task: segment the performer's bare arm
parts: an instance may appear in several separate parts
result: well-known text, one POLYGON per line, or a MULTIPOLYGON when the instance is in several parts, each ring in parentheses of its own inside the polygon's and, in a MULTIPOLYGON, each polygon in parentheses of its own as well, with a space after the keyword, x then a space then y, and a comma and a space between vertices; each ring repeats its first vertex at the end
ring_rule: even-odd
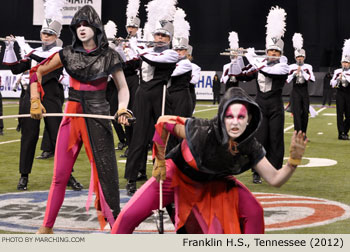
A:
POLYGON ((290 148, 290 157, 287 163, 282 168, 278 170, 268 161, 266 157, 265 157, 259 162, 257 164, 254 168, 260 175, 267 182, 272 186, 279 187, 286 183, 290 177, 291 177, 297 166, 300 162, 305 150, 307 140, 308 139, 304 140, 304 135, 300 130, 298 134, 296 131, 293 134, 291 143, 290 148))
MULTIPOLYGON (((118 111, 120 111, 122 109, 126 109, 128 105, 129 101, 129 91, 125 77, 123 71, 120 69, 119 69, 112 73, 112 77, 116 86, 118 90, 118 103, 119 101, 118 107, 118 111)), ((118 118, 118 121, 119 123, 128 125, 127 118, 124 116, 122 116, 118 118)))
MULTIPOLYGON (((51 60, 46 62, 38 67, 36 71, 37 78, 39 83, 43 82, 42 81, 42 77, 47 74, 59 68, 63 67, 63 65, 61 61, 58 53, 56 53, 51 60)), ((31 99, 36 98, 40 98, 40 95, 37 88, 37 83, 35 82, 30 85, 31 97, 31 99)))

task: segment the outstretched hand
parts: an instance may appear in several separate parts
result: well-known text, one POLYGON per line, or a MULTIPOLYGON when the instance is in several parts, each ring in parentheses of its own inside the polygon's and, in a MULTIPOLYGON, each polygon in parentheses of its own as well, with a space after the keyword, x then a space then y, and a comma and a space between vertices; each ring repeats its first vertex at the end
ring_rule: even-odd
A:
POLYGON ((41 104, 40 99, 41 98, 33 98, 31 99, 31 103, 30 112, 31 118, 36 119, 41 119, 43 115, 43 113, 46 113, 46 111, 45 107, 41 104))
POLYGON ((308 142, 308 140, 305 136, 305 134, 300 131, 297 134, 297 131, 294 131, 291 141, 290 148, 290 157, 289 162, 293 165, 299 165, 301 162, 302 157, 304 154, 307 142, 308 142))

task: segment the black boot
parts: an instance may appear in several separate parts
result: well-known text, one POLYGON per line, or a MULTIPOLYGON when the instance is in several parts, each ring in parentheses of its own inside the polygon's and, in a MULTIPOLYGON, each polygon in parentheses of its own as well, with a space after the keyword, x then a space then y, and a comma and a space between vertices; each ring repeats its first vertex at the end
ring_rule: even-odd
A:
POLYGON ((40 156, 37 156, 36 159, 48 159, 54 156, 54 152, 48 151, 43 151, 40 156))
POLYGON ((128 156, 129 149, 127 148, 124 153, 125 154, 120 155, 120 157, 125 158, 129 157, 128 156))
POLYGON ((257 184, 261 184, 262 182, 260 175, 256 172, 253 172, 253 183, 257 184))
POLYGON ((349 138, 345 133, 341 133, 340 135, 339 133, 338 139, 341 140, 349 140, 349 138))
POLYGON ((27 190, 28 178, 29 177, 25 177, 21 176, 18 183, 17 188, 17 190, 24 191, 22 190, 27 190))
POLYGON ((127 185, 126 183, 126 188, 127 194, 128 196, 132 196, 136 191, 136 181, 128 181, 127 185))
POLYGON ((68 186, 69 186, 75 191, 81 191, 83 189, 83 185, 78 182, 71 174, 68 182, 67 185, 68 186))
POLYGON ((143 181, 147 180, 147 175, 145 173, 139 172, 137 177, 137 181, 143 181))

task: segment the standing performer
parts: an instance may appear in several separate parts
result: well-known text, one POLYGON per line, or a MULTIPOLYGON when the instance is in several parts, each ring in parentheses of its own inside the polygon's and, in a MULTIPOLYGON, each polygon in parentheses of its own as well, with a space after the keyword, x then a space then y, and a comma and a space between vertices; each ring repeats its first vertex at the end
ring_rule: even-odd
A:
MULTIPOLYGON (((102 23, 97 13, 90 5, 86 5, 76 12, 71 22, 70 27, 73 37, 71 46, 67 46, 57 53, 53 55, 36 67, 31 69, 31 114, 34 119, 41 119, 43 109, 40 98, 43 94, 40 84, 43 76, 59 68, 64 66, 70 77, 69 98, 65 109, 65 113, 82 113, 102 115, 108 115, 110 110, 106 97, 107 78, 111 73, 116 82, 119 92, 119 108, 117 113, 119 123, 127 124, 127 118, 131 116, 126 109, 129 98, 129 94, 122 68, 122 61, 118 53, 109 47, 102 23)), ((54 173, 49 195, 43 224, 37 233, 52 233, 54 223, 64 199, 65 190, 70 174, 83 143, 91 165, 91 178, 89 196, 94 192, 96 196, 95 203, 101 228, 105 226, 105 218, 112 226, 120 210, 118 172, 115 154, 112 129, 109 121, 100 119, 76 117, 63 117, 57 140, 54 165, 54 173)), ((88 199, 87 208, 91 204, 88 199)))
MULTIPOLYGON (((285 11, 277 6, 271 9, 267 18, 267 22, 266 53, 267 57, 263 59, 256 57, 253 49, 249 49, 245 55, 251 65, 251 69, 245 70, 242 74, 248 81, 255 78, 257 85, 257 91, 256 100, 262 111, 263 117, 262 124, 256 135, 257 139, 264 147, 266 151, 266 157, 272 165, 278 169, 282 166, 284 154, 284 110, 282 96, 282 90, 288 76, 289 70, 286 57, 282 56, 284 43, 281 38, 284 34, 285 30, 285 21, 286 15, 285 11)), ((253 183, 261 183, 260 175, 253 170, 253 183)))
POLYGON ((213 95, 213 103, 214 105, 217 101, 218 105, 220 102, 220 98, 221 82, 219 80, 219 78, 217 74, 215 74, 213 78, 212 85, 213 85, 212 89, 213 95))
POLYGON ((196 105, 196 98, 195 87, 198 83, 199 82, 201 69, 199 66, 192 62, 193 60, 192 51, 193 53, 193 48, 190 44, 188 47, 187 54, 187 58, 191 61, 192 69, 192 77, 191 79, 189 88, 191 96, 192 103, 192 107, 193 109, 192 113, 193 115, 196 105))
POLYGON ((330 84, 330 82, 332 78, 332 74, 329 67, 329 69, 328 71, 325 75, 323 79, 323 97, 322 106, 326 106, 326 102, 328 105, 329 106, 331 106, 332 98, 333 94, 333 90, 330 84))
MULTIPOLYGON (((133 134, 129 148, 129 152, 126 164, 124 177, 129 181, 126 186, 127 194, 130 196, 134 194, 136 190, 136 182, 139 172, 146 175, 146 165, 149 139, 152 137, 149 134, 161 113, 163 94, 163 88, 168 82, 176 66, 178 59, 178 54, 173 50, 169 49, 173 34, 174 28, 171 22, 164 20, 158 20, 159 16, 149 16, 154 13, 152 8, 158 8, 164 3, 163 0, 154 0, 149 3, 148 22, 157 20, 155 29, 146 25, 144 31, 148 29, 152 32, 154 39, 154 47, 142 51, 138 46, 135 38, 130 39, 130 48, 134 50, 142 60, 141 75, 140 73, 141 82, 136 92, 134 106, 134 114, 137 119, 134 125, 133 134)), ((170 104, 166 103, 165 109, 165 113, 169 113, 171 109, 170 104)), ((165 13, 157 13, 160 14, 167 14, 165 13)))
MULTIPOLYGON (((126 59, 126 63, 123 69, 125 75, 129 90, 130 94, 128 109, 133 110, 133 107, 135 100, 136 91, 139 86, 140 82, 139 74, 139 70, 141 66, 141 61, 139 57, 130 49, 128 43, 121 43, 126 59)), ((138 39, 138 33, 140 26, 140 19, 137 17, 139 8, 140 0, 129 0, 126 13, 127 17, 126 25, 126 29, 128 34, 128 38, 134 38, 138 39)), ((132 138, 133 130, 133 125, 125 126, 126 142, 127 146, 129 146, 132 138)), ((128 157, 129 148, 127 148, 122 156, 123 157, 128 157)), ((141 174, 137 179, 146 179, 145 174, 141 174)))
MULTIPOLYGON (((221 78, 221 82, 225 84, 225 91, 232 87, 238 87, 239 85, 239 81, 236 76, 232 73, 231 69, 232 65, 237 64, 242 68, 244 67, 244 63, 243 62, 242 57, 238 57, 234 56, 234 51, 231 51, 232 55, 231 57, 230 55, 231 62, 223 66, 223 72, 221 78)), ((233 31, 229 33, 229 37, 228 37, 230 48, 232 50, 239 50, 238 38, 238 34, 237 33, 233 31)))
POLYGON ((336 104, 337 118, 338 140, 349 140, 350 118, 350 59, 350 39, 346 39, 344 43, 341 62, 342 68, 335 70, 332 79, 330 83, 331 86, 336 88, 336 104))
POLYGON ((312 66, 304 63, 306 55, 304 49, 302 49, 303 45, 303 39, 301 33, 295 33, 292 40, 293 42, 293 46, 295 49, 294 53, 296 61, 295 64, 290 65, 289 70, 289 75, 287 81, 289 84, 293 80, 293 87, 291 95, 291 100, 294 125, 294 130, 301 131, 306 134, 308 124, 309 112, 310 101, 309 100, 308 85, 309 81, 314 82, 315 78, 313 71, 312 66))
MULTIPOLYGON (((13 74, 20 74, 30 69, 36 62, 40 62, 62 49, 58 44, 61 42, 59 38, 62 26, 58 20, 62 17, 62 13, 58 11, 60 7, 64 5, 64 1, 47 1, 45 4, 45 19, 40 32, 40 38, 43 43, 41 47, 33 49, 25 42, 23 37, 16 37, 17 42, 21 48, 22 60, 18 62, 14 47, 14 36, 7 36, 6 47, 3 63, 9 66, 13 74)), ((31 172, 37 143, 39 138, 40 126, 40 121, 29 118, 21 118, 21 143, 20 152, 19 171, 21 175, 17 187, 18 190, 27 190, 29 175, 31 172)), ((62 102, 61 98, 63 94, 63 89, 59 81, 63 68, 59 68, 43 78, 42 87, 45 93, 43 100, 43 104, 49 113, 62 113, 62 102)), ((48 117, 44 118, 46 131, 47 131, 52 148, 50 152, 55 150, 57 134, 61 121, 61 117, 48 117)), ((28 114, 30 110, 30 93, 28 88, 21 103, 20 113, 28 114)))
POLYGON ((219 106, 218 114, 211 120, 199 118, 184 118, 173 116, 164 116, 160 117, 156 126, 153 153, 155 160, 153 171, 153 178, 149 179, 134 195, 121 211, 112 229, 112 233, 130 233, 159 206, 159 180, 163 180, 163 206, 175 201, 176 212, 175 219, 175 228, 178 233, 264 233, 264 217, 262 207, 250 191, 238 180, 233 176, 242 173, 253 167, 257 170, 270 185, 278 187, 286 183, 300 163, 308 140, 304 141, 302 132, 294 132, 290 147, 290 156, 287 164, 277 171, 266 158, 263 146, 256 140, 254 136, 262 120, 262 116, 258 105, 240 88, 233 87, 226 92, 219 106), (168 138, 170 133, 183 139, 182 143, 172 150, 165 160, 165 150, 168 138))
POLYGON ((174 38, 172 42, 173 46, 172 47, 178 54, 179 61, 177 63, 175 69, 171 75, 171 79, 170 86, 168 89, 171 98, 172 104, 172 114, 187 117, 191 117, 193 109, 192 105, 192 101, 189 89, 191 78, 192 80, 192 65, 190 61, 187 57, 187 51, 189 46, 188 41, 190 26, 188 22, 185 19, 186 14, 181 8, 177 8, 174 18, 174 38))

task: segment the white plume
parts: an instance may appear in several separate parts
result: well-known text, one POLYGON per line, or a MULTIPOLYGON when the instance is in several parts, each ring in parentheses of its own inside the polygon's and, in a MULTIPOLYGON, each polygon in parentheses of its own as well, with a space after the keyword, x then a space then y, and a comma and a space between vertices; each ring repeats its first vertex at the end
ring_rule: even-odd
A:
POLYGON ((238 41, 239 43, 238 35, 237 33, 232 31, 232 32, 229 33, 229 38, 228 36, 229 44, 231 49, 237 49, 239 48, 239 44, 238 41))
POLYGON ((303 39, 302 34, 298 33, 295 33, 293 36, 292 40, 293 44, 293 47, 297 50, 299 50, 303 48, 303 39))
POLYGON ((190 26, 189 22, 185 20, 186 14, 183 9, 179 8, 177 8, 176 13, 175 11, 173 26, 174 24, 174 37, 179 38, 187 38, 188 40, 190 33, 189 35, 190 26))
POLYGON ((343 50, 342 54, 343 56, 345 55, 350 56, 350 39, 346 39, 344 42, 343 50))
POLYGON ((152 33, 156 28, 157 23, 161 20, 163 20, 172 21, 174 18, 174 14, 175 16, 176 9, 175 5, 177 4, 177 0, 151 0, 146 6, 147 17, 147 21, 144 28, 144 36, 146 40, 153 40, 153 36, 152 33))
POLYGON ((143 40, 143 29, 141 28, 140 27, 137 31, 137 38, 141 38, 139 39, 143 40))
POLYGON ((109 20, 104 26, 104 28, 107 38, 115 38, 117 33, 117 26, 113 21, 109 20))
POLYGON ((137 17, 138 15, 140 3, 140 0, 129 0, 127 7, 126 14, 127 18, 133 17, 137 17))
POLYGON ((62 22, 63 14, 62 15, 62 10, 66 2, 66 0, 46 0, 44 4, 45 19, 49 19, 56 20, 60 22, 62 22))
POLYGON ((267 21, 266 28, 267 28, 266 33, 268 37, 273 38, 280 38, 284 36, 286 23, 285 22, 286 18, 286 14, 285 10, 277 6, 271 8, 267 17, 267 21))

